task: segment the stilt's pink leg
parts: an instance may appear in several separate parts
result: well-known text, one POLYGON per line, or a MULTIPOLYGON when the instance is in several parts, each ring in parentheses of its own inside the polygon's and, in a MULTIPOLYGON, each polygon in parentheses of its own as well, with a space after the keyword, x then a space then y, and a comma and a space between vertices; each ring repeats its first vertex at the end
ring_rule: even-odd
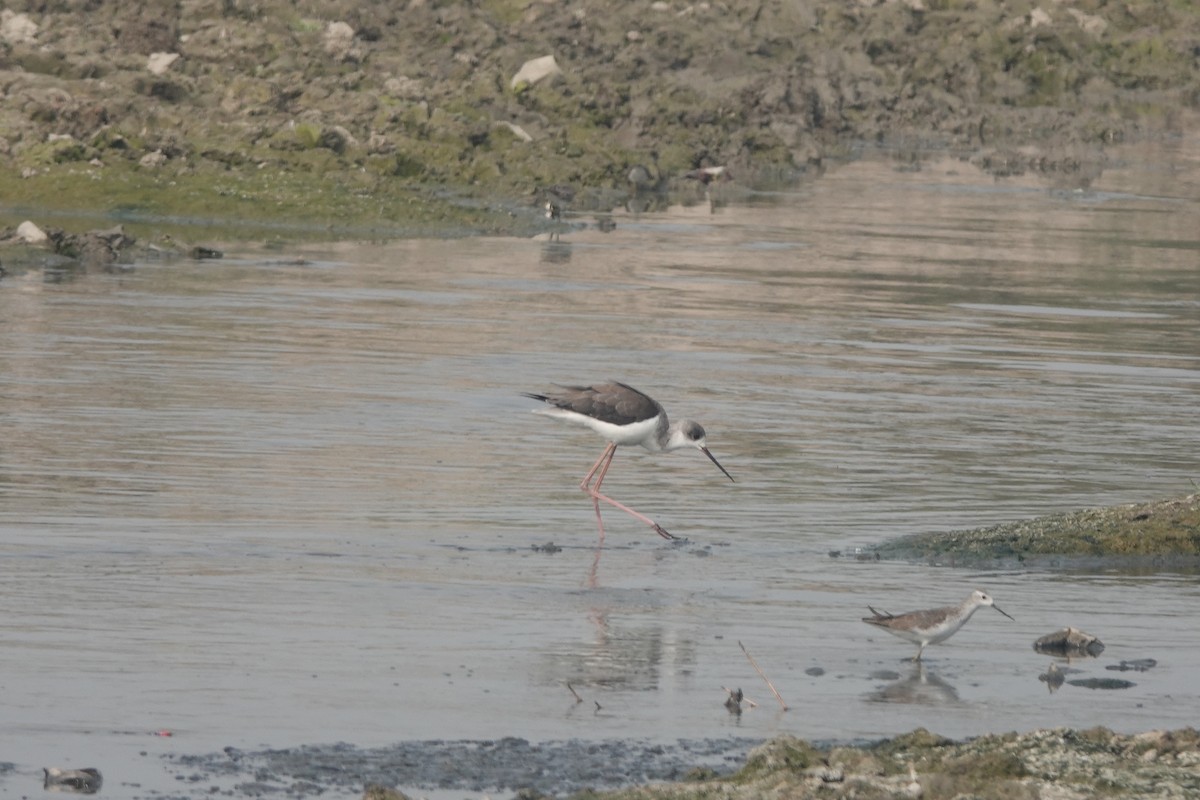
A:
POLYGON ((605 477, 615 455, 616 445, 611 443, 608 452, 608 457, 601 468, 595 481, 594 485, 589 493, 594 492, 598 493, 601 485, 605 477))
POLYGON ((593 503, 599 530, 599 543, 603 544, 605 537, 605 530, 599 508, 599 502, 595 497, 595 493, 589 485, 593 477, 599 470, 600 476, 597 485, 603 480, 603 476, 615 455, 616 443, 609 443, 602 454, 582 480, 579 488, 593 497, 593 503))
POLYGON ((618 502, 607 496, 599 493, 593 493, 593 498, 597 500, 602 500, 640 520, 651 527, 655 532, 665 539, 672 540, 677 538, 651 519, 618 502))
POLYGON ((589 494, 593 499, 602 539, 604 535, 604 530, 600 515, 598 501, 602 500, 649 525, 654 531, 662 537, 669 540, 677 538, 651 519, 599 492, 600 486, 611 464, 616 448, 616 443, 610 443, 601 457, 593 466, 580 485, 581 489, 589 494), (589 485, 591 478, 600 470, 594 487, 589 485))
POLYGON ((607 458, 610 463, 613 454, 615 454, 616 443, 609 443, 600 457, 584 477, 580 483, 580 489, 590 493, 589 484, 601 465, 607 458))

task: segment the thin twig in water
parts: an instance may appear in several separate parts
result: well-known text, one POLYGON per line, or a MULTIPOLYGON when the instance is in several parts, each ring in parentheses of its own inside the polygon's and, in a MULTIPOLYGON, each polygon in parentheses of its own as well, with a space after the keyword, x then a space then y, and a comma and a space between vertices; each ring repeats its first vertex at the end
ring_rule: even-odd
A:
POLYGON ((582 703, 583 699, 573 688, 569 682, 565 685, 574 697, 577 703, 582 703))
POLYGON ((751 664, 762 678, 776 698, 781 707, 784 711, 788 710, 788 707, 779 693, 755 661, 743 644, 739 641, 738 643, 751 664))

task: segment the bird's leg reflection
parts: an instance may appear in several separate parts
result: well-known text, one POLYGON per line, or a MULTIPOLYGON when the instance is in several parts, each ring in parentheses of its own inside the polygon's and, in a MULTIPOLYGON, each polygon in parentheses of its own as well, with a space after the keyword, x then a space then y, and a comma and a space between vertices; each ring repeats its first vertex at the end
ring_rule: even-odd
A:
MULTIPOLYGON (((603 527, 601 522, 601 540, 597 545, 594 554, 593 560, 585 584, 587 588, 594 589, 598 587, 598 569, 603 549, 602 547, 603 537, 603 527)), ((597 518, 599 521, 599 509, 597 502, 596 507, 597 518)))
POLYGON ((540 257, 540 262, 548 264, 564 264, 570 262, 572 255, 572 245, 568 242, 561 241, 559 232, 551 232, 549 240, 543 242, 540 257))

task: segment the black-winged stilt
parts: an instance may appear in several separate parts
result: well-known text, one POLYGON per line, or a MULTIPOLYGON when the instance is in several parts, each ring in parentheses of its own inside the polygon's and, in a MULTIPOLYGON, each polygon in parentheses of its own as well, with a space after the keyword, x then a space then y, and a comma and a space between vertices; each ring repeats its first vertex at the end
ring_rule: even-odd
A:
POLYGON ((537 412, 589 428, 605 437, 610 443, 580 483, 580 488, 593 498, 602 541, 605 534, 598 503, 602 500, 646 523, 664 539, 676 538, 651 519, 601 493, 600 488, 618 445, 640 445, 651 451, 664 452, 690 447, 700 450, 732 481, 732 477, 707 448, 704 428, 699 424, 688 419, 670 423, 662 406, 649 396, 624 383, 609 382, 586 386, 561 386, 545 393, 521 393, 527 397, 546 403, 551 407, 537 412))

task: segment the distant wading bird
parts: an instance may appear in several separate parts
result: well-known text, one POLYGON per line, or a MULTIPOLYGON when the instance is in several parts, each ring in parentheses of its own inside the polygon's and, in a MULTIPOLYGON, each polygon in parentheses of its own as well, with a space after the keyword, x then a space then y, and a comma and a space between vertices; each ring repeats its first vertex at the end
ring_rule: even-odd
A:
POLYGON ((924 648, 929 645, 939 643, 947 639, 959 630, 980 607, 990 606, 1011 620, 1012 617, 995 605, 991 597, 977 589, 959 605, 911 612, 899 615, 880 612, 868 605, 874 616, 862 618, 864 622, 884 629, 896 636, 918 645, 919 649, 913 661, 920 661, 924 648))
POLYGON ((644 522, 665 539, 677 538, 651 519, 601 493, 600 488, 614 456, 618 445, 640 445, 653 452, 664 452, 690 447, 700 450, 732 481, 732 477, 706 447, 704 428, 690 419, 669 424, 666 412, 660 404, 645 394, 623 383, 609 382, 590 386, 561 386, 544 394, 522 393, 526 397, 545 403, 551 407, 536 412, 589 428, 605 437, 609 443, 600 457, 581 481, 580 488, 593 499, 602 542, 604 538, 604 528, 599 509, 601 500, 644 522))
POLYGON ((729 180, 729 175, 727 174, 725 166, 705 166, 690 171, 684 174, 684 178, 698 181, 705 186, 717 179, 725 180, 729 180))

